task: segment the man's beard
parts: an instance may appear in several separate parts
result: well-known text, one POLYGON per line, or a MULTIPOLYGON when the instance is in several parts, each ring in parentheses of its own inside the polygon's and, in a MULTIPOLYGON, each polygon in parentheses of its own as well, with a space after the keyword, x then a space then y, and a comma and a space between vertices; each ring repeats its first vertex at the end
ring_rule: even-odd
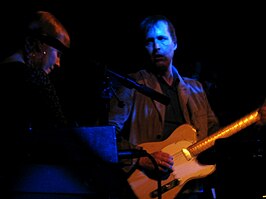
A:
POLYGON ((169 60, 165 58, 164 60, 156 61, 152 63, 152 66, 157 74, 162 75, 164 75, 168 70, 170 64, 169 60))
POLYGON ((159 60, 153 59, 155 60, 151 59, 149 62, 148 66, 149 70, 150 70, 159 75, 164 75, 168 70, 170 64, 169 60, 165 57, 159 60))
POLYGON ((162 75, 166 73, 168 69, 168 66, 164 64, 156 64, 155 62, 154 67, 154 68, 157 74, 162 75))

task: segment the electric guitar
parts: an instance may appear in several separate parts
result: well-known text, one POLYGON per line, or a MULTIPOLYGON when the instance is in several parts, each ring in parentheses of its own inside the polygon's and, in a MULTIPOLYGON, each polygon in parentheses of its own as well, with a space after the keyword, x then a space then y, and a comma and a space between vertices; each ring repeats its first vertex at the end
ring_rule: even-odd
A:
POLYGON ((213 134, 197 142, 196 141, 196 131, 190 124, 184 124, 177 128, 166 140, 159 142, 149 142, 140 144, 149 154, 160 150, 170 154, 174 157, 173 171, 167 176, 159 180, 161 185, 159 188, 158 178, 152 177, 143 171, 137 169, 128 177, 128 182, 136 195, 140 199, 144 199, 159 198, 159 192, 162 199, 171 199, 175 198, 186 183, 192 179, 203 178, 209 175, 215 171, 217 165, 202 165, 197 160, 197 155, 214 145, 216 139, 229 137, 234 134, 259 120, 259 114, 257 109, 233 123, 219 130, 213 134), (158 190, 160 187, 160 193, 158 190))

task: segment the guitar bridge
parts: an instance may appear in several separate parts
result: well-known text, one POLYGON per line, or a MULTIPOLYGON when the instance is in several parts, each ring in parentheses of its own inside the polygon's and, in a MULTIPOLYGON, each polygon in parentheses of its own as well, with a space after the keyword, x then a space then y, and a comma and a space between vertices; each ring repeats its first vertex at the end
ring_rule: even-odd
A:
MULTIPOLYGON (((161 187, 161 192, 162 194, 166 192, 179 185, 180 181, 177 179, 174 180, 162 186, 161 187)), ((159 197, 158 196, 158 189, 155 190, 150 193, 150 197, 153 198, 159 197)))

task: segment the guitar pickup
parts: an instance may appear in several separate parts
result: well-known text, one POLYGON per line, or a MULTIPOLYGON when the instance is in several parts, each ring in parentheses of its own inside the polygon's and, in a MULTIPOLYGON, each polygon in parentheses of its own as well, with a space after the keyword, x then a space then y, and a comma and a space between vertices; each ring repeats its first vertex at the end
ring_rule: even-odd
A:
MULTIPOLYGON (((162 194, 166 192, 179 185, 180 181, 177 179, 174 180, 162 186, 161 187, 161 192, 162 194)), ((150 193, 150 197, 153 198, 157 198, 158 196, 158 189, 155 190, 150 193)))

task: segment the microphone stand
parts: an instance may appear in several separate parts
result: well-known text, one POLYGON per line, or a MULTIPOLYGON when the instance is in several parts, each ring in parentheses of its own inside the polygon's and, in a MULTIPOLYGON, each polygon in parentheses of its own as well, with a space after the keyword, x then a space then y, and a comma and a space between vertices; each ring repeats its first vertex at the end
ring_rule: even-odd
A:
POLYGON ((106 73, 115 78, 119 81, 125 86, 131 89, 134 88, 141 93, 151 98, 152 99, 157 101, 165 105, 167 105, 170 103, 170 99, 169 97, 162 94, 142 84, 140 84, 135 81, 134 80, 121 75, 111 70, 107 69, 106 72, 106 73))
MULTIPOLYGON (((113 94, 116 98, 117 97, 115 93, 112 88, 110 79, 109 75, 114 78, 115 78, 119 81, 125 86, 130 89, 134 88, 141 93, 167 106, 170 102, 170 98, 142 84, 140 84, 135 81, 134 80, 121 75, 113 71, 108 69, 105 66, 105 79, 104 84, 105 86, 102 93, 102 98, 108 100, 108 103, 105 103, 107 113, 109 110, 110 106, 109 102, 113 94)), ((156 173, 158 174, 157 178, 157 182, 158 186, 157 193, 158 199, 161 199, 162 195, 161 181, 159 172, 159 168, 156 161, 155 160, 151 155, 144 150, 131 150, 129 151, 125 150, 127 151, 122 151, 118 152, 120 158, 130 158, 143 157, 145 156, 149 158, 152 162, 155 168, 156 173)), ((106 114, 106 118, 104 121, 108 122, 108 114, 106 114)), ((121 103, 119 99, 117 100, 121 103)))
POLYGON ((120 105, 123 106, 123 102, 119 100, 114 91, 112 87, 112 81, 110 81, 110 77, 112 77, 116 79, 122 83, 122 84, 128 88, 132 89, 133 88, 135 89, 146 96, 150 97, 150 98, 159 102, 167 106, 170 102, 170 98, 169 97, 154 90, 142 84, 137 83, 137 82, 132 79, 117 73, 109 69, 105 66, 104 71, 104 75, 103 88, 101 94, 101 99, 103 100, 105 109, 104 112, 104 119, 103 117, 101 121, 100 119, 100 125, 107 125, 108 123, 108 114, 110 107, 110 99, 111 99, 113 95, 118 99, 120 105))

